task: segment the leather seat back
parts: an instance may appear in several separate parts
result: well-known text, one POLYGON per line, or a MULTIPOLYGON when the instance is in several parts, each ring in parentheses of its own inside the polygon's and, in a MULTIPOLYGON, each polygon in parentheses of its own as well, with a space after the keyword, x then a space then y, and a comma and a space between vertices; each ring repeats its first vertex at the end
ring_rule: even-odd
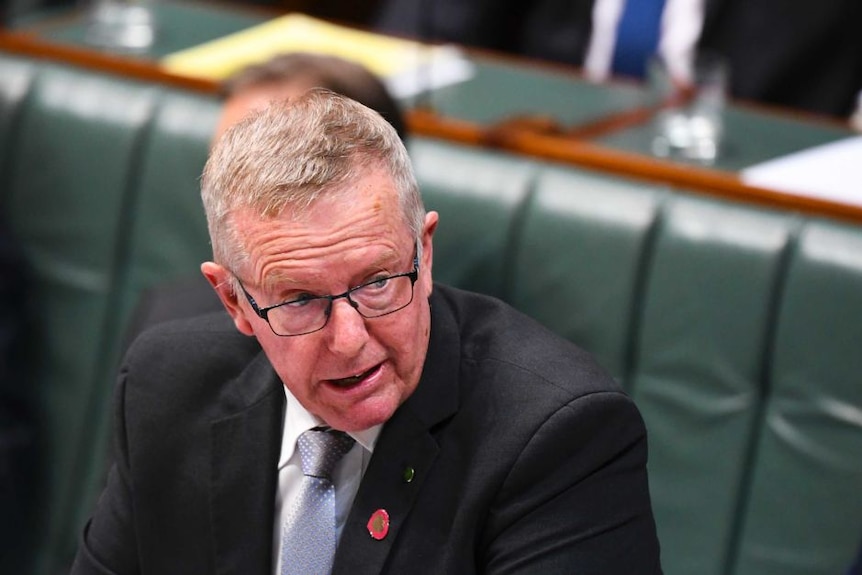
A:
POLYGON ((531 189, 535 167, 523 159, 514 159, 507 155, 488 153, 429 140, 414 139, 409 146, 426 209, 440 212, 440 221, 434 243, 434 280, 500 297, 504 296, 506 261, 523 208, 531 189))
POLYGON ((738 550, 732 572, 738 575, 799 575, 817 573, 845 573, 862 538, 862 314, 862 234, 859 227, 812 219, 802 229, 788 261, 786 280, 777 298, 778 308, 773 342, 767 352, 767 383, 769 390, 765 412, 757 432, 752 474, 744 508, 740 512, 738 550))
POLYGON ((764 375, 786 254, 795 226, 795 220, 752 208, 678 195, 665 205, 649 260, 638 322, 631 387, 633 395, 645 418, 650 436, 650 482, 667 573, 724 574, 727 555, 731 547, 752 450, 752 440, 765 392, 764 375))
POLYGON ((509 288, 506 297, 513 305, 597 356, 605 367, 624 385, 631 361, 633 338, 632 326, 637 318, 640 295, 653 234, 664 196, 662 190, 628 180, 608 177, 574 169, 550 168, 541 172, 536 185, 536 191, 528 205, 519 237, 510 253, 511 267, 509 288))

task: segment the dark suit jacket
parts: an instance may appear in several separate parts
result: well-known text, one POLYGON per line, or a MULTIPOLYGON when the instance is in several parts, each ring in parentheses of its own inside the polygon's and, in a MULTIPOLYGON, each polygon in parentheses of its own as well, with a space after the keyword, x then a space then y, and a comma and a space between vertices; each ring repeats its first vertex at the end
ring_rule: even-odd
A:
POLYGON ((731 90, 735 97, 802 109, 818 113, 847 117, 853 110, 856 96, 862 88, 862 3, 857 0, 819 0, 813 4, 810 0, 707 0, 707 10, 699 46, 721 52, 727 56, 731 65, 731 90))
POLYGON ((493 0, 383 0, 373 25, 379 31, 410 36, 434 42, 452 42, 465 45, 509 52, 526 56, 579 65, 583 62, 589 43, 592 26, 593 0, 521 0, 503 3, 493 0))
MULTIPOLYGON (((699 46, 727 55, 731 69, 731 93, 734 97, 843 117, 851 114, 856 95, 862 88, 862 2, 856 0, 766 0, 706 0, 706 14, 699 46)), ((447 41, 504 51, 582 66, 591 34, 593 0, 543 0, 502 4, 488 0, 385 0, 375 24, 380 30, 410 35, 437 41, 447 41)))
MULTIPOLYGON (((333 572, 339 574, 587 573, 621 575, 660 573, 659 552, 647 487, 645 428, 634 404, 588 355, 496 300, 436 285, 432 301, 432 335, 426 363, 418 389, 384 426, 340 540, 333 572), (365 524, 376 509, 386 509, 392 518, 389 533, 381 542, 370 537, 365 524), (413 481, 403 479, 407 466, 416 470, 413 481)), ((72 574, 116 573, 270 575, 273 512, 284 400, 280 382, 254 339, 241 336, 222 312, 196 319, 165 323, 139 337, 126 358, 117 389, 117 461, 82 542, 72 574)))

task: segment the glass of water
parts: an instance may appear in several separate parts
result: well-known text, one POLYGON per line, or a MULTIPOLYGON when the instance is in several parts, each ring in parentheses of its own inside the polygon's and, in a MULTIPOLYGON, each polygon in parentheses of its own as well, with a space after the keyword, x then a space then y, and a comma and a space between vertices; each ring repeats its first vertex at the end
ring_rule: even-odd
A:
POLYGON ((724 123, 724 112, 727 95, 729 74, 726 58, 714 53, 699 53, 692 57, 690 64, 683 70, 671 70, 660 58, 654 58, 649 64, 648 79, 651 96, 659 108, 654 120, 653 153, 661 157, 675 157, 706 164, 714 164, 721 151, 724 123))
POLYGON ((146 52, 152 45, 155 39, 156 26, 152 3, 156 0, 94 0, 90 10, 86 39, 90 44, 109 51, 128 53, 146 52))

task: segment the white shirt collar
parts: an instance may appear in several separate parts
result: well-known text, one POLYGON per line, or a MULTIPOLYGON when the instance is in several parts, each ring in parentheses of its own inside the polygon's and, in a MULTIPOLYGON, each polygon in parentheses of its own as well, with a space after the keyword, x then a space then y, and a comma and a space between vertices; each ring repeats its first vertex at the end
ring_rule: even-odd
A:
MULTIPOLYGON (((326 425, 325 422, 305 409, 286 386, 282 385, 285 394, 286 404, 281 450, 278 465, 278 469, 284 468, 293 455, 298 437, 304 432, 315 427, 326 425)), ((353 439, 369 453, 373 453, 382 425, 378 425, 364 430, 348 433, 353 439)))

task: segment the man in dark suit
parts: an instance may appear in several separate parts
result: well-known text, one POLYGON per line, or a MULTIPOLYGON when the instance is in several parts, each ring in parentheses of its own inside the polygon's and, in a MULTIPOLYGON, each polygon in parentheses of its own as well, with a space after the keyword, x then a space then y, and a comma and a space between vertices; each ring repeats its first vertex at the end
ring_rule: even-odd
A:
MULTIPOLYGON (((730 90, 733 97, 846 118, 853 112, 857 96, 862 90, 862 36, 859 32, 859 23, 862 19, 862 3, 855 0, 823 0, 813 5, 809 0, 702 0, 702 22, 685 22, 686 26, 701 26, 697 48, 725 54, 730 64, 730 90)), ((528 56, 583 66, 591 40, 595 0, 542 0, 502 4, 489 0, 384 0, 374 22, 376 28, 382 31, 409 35, 435 41, 446 41, 512 52, 528 56)))
POLYGON ((213 149, 201 181, 215 257, 201 267, 228 312, 163 324, 138 338, 124 361, 117 392, 116 464, 84 535, 72 574, 179 573, 293 574, 295 565, 317 563, 319 573, 589 573, 618 575, 661 573, 658 546, 647 486, 645 427, 634 404, 590 356, 497 300, 432 284, 433 238, 439 215, 424 210, 407 153, 393 128, 375 112, 333 92, 314 90, 287 104, 277 104, 233 126, 213 149), (318 522, 306 499, 306 433, 336 434, 347 450, 332 456, 336 470, 314 472, 326 486, 332 529, 311 540, 308 525, 318 522), (337 540, 337 551, 325 558, 319 552, 337 540))

